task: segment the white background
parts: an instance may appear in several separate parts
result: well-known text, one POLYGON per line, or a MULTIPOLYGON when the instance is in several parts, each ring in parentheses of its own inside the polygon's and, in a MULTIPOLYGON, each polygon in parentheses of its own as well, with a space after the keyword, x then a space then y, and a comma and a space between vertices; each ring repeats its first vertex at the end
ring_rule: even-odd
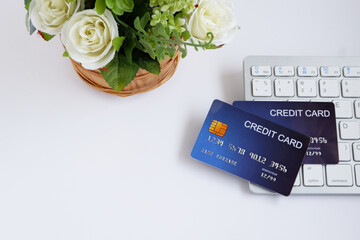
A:
POLYGON ((360 0, 270 0, 237 1, 237 12, 241 29, 234 41, 219 50, 203 52, 190 51, 188 57, 182 60, 173 78, 155 91, 127 98, 121 98, 95 91, 83 83, 74 72, 68 59, 62 57, 63 49, 58 37, 47 43, 37 36, 29 37, 24 25, 25 12, 22 0, 3 3, 0 19, 1 24, 0 136, 0 240, 28 240, 179 239, 359 239, 360 196, 294 196, 288 197, 255 195, 249 192, 247 182, 190 158, 192 147, 212 101, 216 98, 229 102, 243 98, 242 60, 248 55, 289 55, 360 56, 360 0))

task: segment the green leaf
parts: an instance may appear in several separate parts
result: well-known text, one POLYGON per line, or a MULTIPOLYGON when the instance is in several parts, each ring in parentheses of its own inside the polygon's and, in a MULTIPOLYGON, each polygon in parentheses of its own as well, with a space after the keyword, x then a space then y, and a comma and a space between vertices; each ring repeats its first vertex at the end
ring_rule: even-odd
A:
POLYGON ((143 29, 145 29, 145 28, 148 23, 150 19, 150 13, 148 12, 146 12, 140 20, 140 24, 143 29))
POLYGON ((46 33, 39 30, 38 32, 39 34, 44 40, 49 41, 56 35, 51 35, 46 33))
POLYGON ((28 12, 29 10, 29 6, 31 2, 31 0, 26 0, 24 1, 25 5, 25 8, 28 12))
POLYGON ((29 32, 31 36, 36 30, 35 26, 33 25, 31 19, 29 22, 29 32))
POLYGON ((134 21, 134 25, 135 29, 139 31, 140 32, 145 33, 145 31, 143 27, 141 26, 140 19, 141 18, 137 17, 136 18, 134 21))
POLYGON ((139 70, 139 66, 137 64, 133 63, 132 64, 128 63, 125 57, 119 53, 117 53, 114 58, 109 64, 105 66, 106 69, 110 69, 106 71, 100 69, 101 73, 101 74, 105 80, 114 90, 119 91, 123 90, 134 78, 139 70))
POLYGON ((223 46, 217 46, 214 44, 210 44, 210 45, 205 48, 208 49, 218 49, 219 48, 223 46))
POLYGON ((112 44, 116 51, 118 52, 123 44, 124 41, 126 37, 120 36, 121 37, 117 37, 112 40, 112 44))
POLYGON ((124 10, 118 7, 116 3, 112 9, 112 10, 116 15, 120 16, 124 14, 124 10))
POLYGON ((181 42, 180 33, 178 31, 174 30, 173 33, 174 38, 175 36, 175 40, 179 42, 180 43, 181 42))
POLYGON ((160 24, 157 24, 153 29, 153 33, 154 31, 155 36, 161 36, 165 38, 165 39, 169 39, 170 35, 169 37, 169 33, 168 35, 165 28, 163 25, 159 23, 160 24))
POLYGON ((106 6, 110 8, 110 9, 114 8, 115 2, 115 0, 105 0, 106 4, 106 6))
POLYGON ((175 55, 176 49, 174 46, 170 46, 167 48, 168 54, 169 52, 169 57, 171 57, 171 58, 175 55))
POLYGON ((181 53, 181 57, 184 58, 187 56, 187 49, 179 46, 179 49, 181 53))
POLYGON ((159 75, 161 70, 159 62, 153 59, 147 54, 138 50, 134 51, 133 61, 141 68, 146 70, 151 73, 159 75))
MULTIPOLYGON (((194 44, 196 43, 194 41, 191 37, 190 42, 194 44)), ((194 46, 195 50, 198 51, 198 47, 195 45, 194 46)))
POLYGON ((149 43, 149 42, 144 39, 140 39, 139 41, 141 45, 145 48, 145 51, 149 54, 151 58, 155 59, 155 54, 153 49, 149 43))
POLYGON ((95 5, 96 12, 100 15, 101 15, 105 12, 106 6, 105 0, 96 0, 95 5))
POLYGON ((69 3, 70 1, 70 3, 75 1, 77 0, 68 0, 69 3))
POLYGON ((70 57, 68 51, 66 49, 63 54, 63 57, 70 57))
POLYGON ((116 0, 116 4, 118 7, 120 9, 126 12, 132 12, 133 8, 134 8, 134 4, 133 0, 116 0))
POLYGON ((132 63, 132 55, 133 49, 134 49, 136 45, 136 41, 135 39, 127 38, 126 38, 124 42, 123 47, 126 58, 129 63, 132 63))
POLYGON ((165 59, 165 49, 163 45, 159 44, 157 46, 156 44, 155 50, 157 57, 158 60, 161 61, 165 59))
POLYGON ((182 33, 182 36, 185 42, 186 41, 189 39, 190 39, 191 35, 189 31, 187 30, 182 33))
POLYGON ((27 12, 25 17, 25 21, 26 27, 30 35, 32 35, 36 30, 36 29, 32 23, 31 19, 29 17, 29 12, 27 12))

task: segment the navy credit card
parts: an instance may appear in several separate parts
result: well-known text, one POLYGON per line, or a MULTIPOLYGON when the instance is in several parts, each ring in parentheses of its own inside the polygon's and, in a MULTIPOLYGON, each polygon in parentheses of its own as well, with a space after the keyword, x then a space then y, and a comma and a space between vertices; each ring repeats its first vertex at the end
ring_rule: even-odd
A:
POLYGON ((310 140, 309 137, 250 113, 215 99, 206 118, 193 149, 191 155, 194 158, 215 167, 245 179, 251 182, 286 196, 290 194, 310 140))
POLYGON ((247 111, 284 126, 304 134, 310 137, 310 143, 302 164, 338 164, 339 160, 338 153, 337 138, 335 112, 334 104, 330 102, 285 102, 237 101, 233 103, 233 105, 245 111, 247 111))

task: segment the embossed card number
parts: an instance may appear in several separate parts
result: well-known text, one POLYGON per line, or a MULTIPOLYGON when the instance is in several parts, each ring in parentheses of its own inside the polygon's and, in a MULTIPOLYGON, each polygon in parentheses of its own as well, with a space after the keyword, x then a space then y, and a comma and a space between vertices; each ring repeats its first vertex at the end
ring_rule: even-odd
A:
POLYGON ((287 196, 291 191, 293 185, 310 140, 307 136, 301 134, 264 119, 257 116, 241 110, 218 100, 214 100, 191 154, 196 159, 250 181, 258 185, 287 196))

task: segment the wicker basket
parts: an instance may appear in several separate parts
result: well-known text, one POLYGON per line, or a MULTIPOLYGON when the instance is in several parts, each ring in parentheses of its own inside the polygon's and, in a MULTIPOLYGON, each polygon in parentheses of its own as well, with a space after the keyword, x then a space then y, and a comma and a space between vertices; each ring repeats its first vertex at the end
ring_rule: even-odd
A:
POLYGON ((74 69, 81 79, 91 87, 97 90, 103 91, 103 92, 123 97, 125 97, 144 92, 152 90, 160 86, 171 78, 173 74, 174 74, 180 59, 181 53, 177 50, 174 57, 170 59, 168 57, 160 63, 161 71, 159 75, 157 75, 147 72, 146 70, 140 69, 137 74, 133 81, 120 92, 113 90, 106 82, 101 75, 100 70, 89 70, 82 67, 81 64, 75 61, 71 60, 74 69))

